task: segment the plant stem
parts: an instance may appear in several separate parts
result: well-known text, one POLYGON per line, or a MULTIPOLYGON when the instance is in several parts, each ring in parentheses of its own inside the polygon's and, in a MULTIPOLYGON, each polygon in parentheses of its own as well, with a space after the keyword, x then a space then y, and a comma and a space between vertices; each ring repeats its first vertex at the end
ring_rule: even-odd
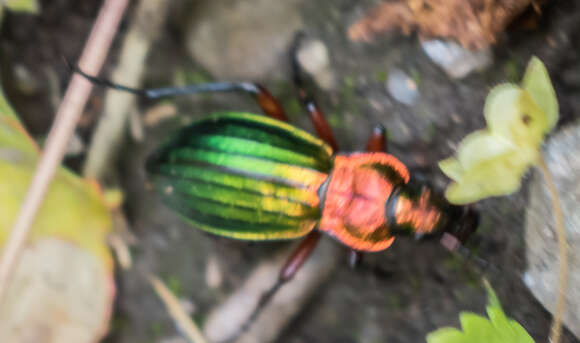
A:
POLYGON ((565 230, 563 223, 563 215, 559 197, 551 174, 543 156, 540 153, 539 166, 543 173, 552 198, 554 223, 558 241, 560 266, 559 271, 559 280, 556 306, 554 311, 553 320, 549 342, 554 343, 559 343, 562 331, 562 319, 565 309, 565 301, 568 263, 567 258, 567 251, 568 249, 565 230))
MULTIPOLYGON (((74 131, 77 122, 89 96, 92 86, 90 82, 79 75, 73 75, 64 97, 58 109, 54 123, 51 129, 43 152, 18 215, 10 231, 10 237, 3 248, 0 263, 0 301, 7 287, 10 277, 25 243, 37 212, 41 205, 45 194, 56 171, 64 155, 67 144, 74 131)), ((95 74, 100 70, 129 0, 106 0, 102 6, 83 51, 79 64, 83 70, 95 74)))

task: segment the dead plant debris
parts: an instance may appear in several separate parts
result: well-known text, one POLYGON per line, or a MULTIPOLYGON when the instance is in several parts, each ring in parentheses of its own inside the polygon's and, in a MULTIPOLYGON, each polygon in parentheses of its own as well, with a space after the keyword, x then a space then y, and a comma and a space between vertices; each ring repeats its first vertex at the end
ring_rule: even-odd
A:
POLYGON ((538 12, 541 0, 395 0, 382 3, 374 8, 363 18, 354 23, 348 30, 348 37, 354 41, 370 41, 378 34, 399 28, 404 34, 410 34, 416 30, 422 38, 435 37, 442 37, 453 38, 459 41, 464 47, 472 49, 483 49, 496 42, 497 36, 517 17, 531 5, 538 12))

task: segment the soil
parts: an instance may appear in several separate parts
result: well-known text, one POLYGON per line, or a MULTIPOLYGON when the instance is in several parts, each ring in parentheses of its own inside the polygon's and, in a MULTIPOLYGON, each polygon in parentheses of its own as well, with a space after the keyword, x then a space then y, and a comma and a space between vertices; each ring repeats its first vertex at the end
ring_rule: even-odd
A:
MULTIPOLYGON (((516 24, 505 33, 494 48, 494 65, 483 72, 473 74, 462 80, 452 80, 424 55, 417 37, 404 37, 395 33, 378 38, 372 43, 351 43, 344 34, 351 23, 379 1, 361 1, 338 0, 330 2, 314 1, 304 3, 301 10, 307 34, 324 42, 331 53, 332 67, 339 84, 335 91, 315 94, 334 129, 342 151, 361 150, 373 126, 381 122, 389 131, 389 151, 407 164, 410 170, 442 190, 447 181, 436 167, 437 161, 452 154, 455 146, 467 133, 484 126, 482 111, 485 96, 491 87, 501 82, 519 80, 530 55, 537 55, 547 65, 554 82, 561 108, 560 127, 572 125, 578 118, 580 80, 574 77, 580 69, 580 1, 553 1, 545 6, 534 30, 526 30, 516 24), (419 88, 420 100, 411 108, 390 98, 385 88, 385 75, 397 67, 413 77, 419 88)), ((534 298, 521 281, 525 269, 523 223, 528 194, 526 186, 513 196, 485 200, 478 204, 482 219, 478 235, 469 246, 477 255, 493 264, 500 271, 484 271, 462 258, 453 256, 435 241, 397 240, 393 247, 384 252, 366 255, 362 267, 352 271, 345 263, 317 293, 282 335, 278 342, 385 342, 396 343, 423 342, 426 334, 441 326, 458 326, 458 313, 463 310, 484 313, 486 298, 480 278, 486 276, 495 289, 507 313, 524 326, 537 342, 546 342, 551 316, 534 298)), ((157 200, 145 187, 143 161, 167 134, 184 123, 217 110, 260 111, 250 98, 228 94, 174 99, 180 116, 149 129, 144 143, 127 140, 124 153, 117 166, 127 199, 125 208, 138 242, 133 249, 136 265, 132 271, 119 273, 117 309, 107 343, 160 342, 179 334, 143 277, 143 271, 153 271, 159 274, 179 296, 193 306, 193 318, 202 323, 207 312, 235 289, 258 261, 267 258, 287 242, 243 242, 214 237, 192 229, 157 200), (217 259, 223 280, 215 289, 208 286, 205 269, 210 256, 217 259)), ((52 97, 64 91, 69 75, 61 56, 74 60, 79 54, 101 1, 45 0, 39 16, 9 14, 3 22, 0 42, 2 50, 3 85, 15 107, 35 136, 42 138, 48 131, 54 109, 52 97), (17 65, 25 68, 31 77, 25 88, 15 81, 14 71, 17 65)), ((211 79, 210 75, 188 57, 183 47, 184 1, 176 1, 169 22, 149 59, 145 85, 163 86, 175 83, 175 75, 186 75, 197 80, 211 79)), ((293 123, 312 132, 312 128, 297 102, 288 77, 261 80, 286 106, 293 123)), ((87 109, 78 132, 85 141, 89 139, 102 102, 102 91, 96 91, 87 109)), ((102 75, 114 68, 119 42, 118 38, 102 75)), ((71 167, 78 168, 83 160, 82 156, 66 160, 71 167)), ((562 343, 576 343, 580 341, 567 332, 562 343)), ((140 107, 145 111, 155 103, 143 100, 140 107)), ((126 22, 119 33, 120 38, 126 27, 126 22)))

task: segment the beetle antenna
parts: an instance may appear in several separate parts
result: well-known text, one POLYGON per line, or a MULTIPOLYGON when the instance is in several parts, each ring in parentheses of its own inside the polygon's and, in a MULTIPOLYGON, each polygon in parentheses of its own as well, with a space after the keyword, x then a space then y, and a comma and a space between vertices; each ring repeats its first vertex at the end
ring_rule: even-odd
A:
POLYGON ((467 261, 474 264, 480 269, 484 272, 488 271, 497 272, 501 272, 500 268, 493 264, 487 260, 475 254, 460 241, 456 237, 449 233, 444 233, 440 241, 441 245, 442 245, 449 251, 455 254, 460 256, 467 261))
POLYGON ((449 212, 454 213, 453 217, 455 217, 454 221, 446 232, 444 232, 439 243, 449 251, 458 255, 465 259, 465 260, 474 264, 484 272, 490 270, 496 272, 501 270, 499 268, 485 259, 473 253, 464 245, 476 231, 479 225, 480 217, 478 212, 472 204, 465 206, 451 206, 449 212))
POLYGON ((146 89, 135 88, 116 83, 109 80, 90 75, 83 71, 78 66, 74 65, 65 59, 68 67, 73 73, 77 73, 93 83, 100 86, 127 92, 137 95, 153 99, 172 96, 185 95, 212 92, 219 92, 242 91, 260 96, 265 91, 258 85, 251 82, 227 82, 205 83, 188 85, 181 87, 170 87, 146 89))
MULTIPOLYGON (((292 80, 296 87, 301 91, 304 87, 303 71, 298 60, 298 50, 300 46, 306 35, 303 31, 298 31, 295 35, 294 39, 290 48, 290 60, 291 64, 292 80)), ((306 94, 300 94, 301 97, 306 94)))
POLYGON ((118 84, 105 79, 89 75, 80 69, 77 65, 73 65, 65 56, 63 58, 68 68, 72 73, 76 73, 82 76, 86 79, 93 83, 93 84, 108 88, 117 89, 115 90, 125 91, 134 94, 142 96, 147 96, 146 90, 134 88, 118 84))

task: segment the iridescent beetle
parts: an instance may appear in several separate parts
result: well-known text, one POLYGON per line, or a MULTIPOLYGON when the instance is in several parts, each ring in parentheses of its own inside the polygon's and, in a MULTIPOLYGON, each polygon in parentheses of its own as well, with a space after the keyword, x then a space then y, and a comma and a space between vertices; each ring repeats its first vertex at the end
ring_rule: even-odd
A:
POLYGON ((472 208, 453 206, 424 186, 410 186, 410 173, 404 164, 386 152, 385 128, 376 126, 369 139, 364 152, 338 154, 336 141, 321 111, 304 90, 301 72, 295 57, 298 38, 291 53, 294 79, 299 96, 313 123, 319 138, 289 124, 283 107, 265 88, 255 83, 233 82, 198 84, 179 88, 133 89, 90 76, 77 69, 75 71, 96 83, 150 98, 209 92, 243 92, 253 95, 266 116, 239 112, 213 114, 182 129, 148 160, 146 168, 152 184, 167 205, 175 210, 196 228, 221 236, 245 240, 279 240, 305 237, 289 258, 279 274, 279 280, 261 300, 251 317, 250 322, 281 285, 291 279, 309 256, 324 232, 351 249, 351 263, 356 263, 362 252, 375 252, 387 249, 399 234, 429 235, 442 232, 455 243, 464 242, 477 228, 478 214, 472 208))

